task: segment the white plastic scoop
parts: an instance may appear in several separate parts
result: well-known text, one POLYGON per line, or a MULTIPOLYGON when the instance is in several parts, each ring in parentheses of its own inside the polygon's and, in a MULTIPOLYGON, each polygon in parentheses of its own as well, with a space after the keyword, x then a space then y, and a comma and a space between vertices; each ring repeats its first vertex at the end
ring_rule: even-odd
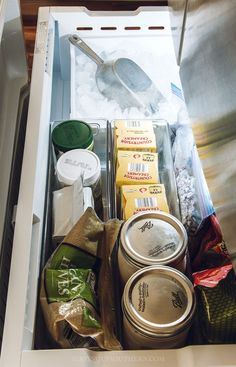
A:
POLYGON ((79 36, 75 35, 69 36, 69 41, 78 48, 97 64, 96 76, 96 83, 99 91, 106 97, 117 101, 122 109, 131 107, 135 107, 144 109, 146 115, 151 115, 157 111, 159 102, 164 98, 160 91, 156 87, 146 73, 133 61, 127 58, 120 58, 109 61, 105 61, 98 56, 79 36))

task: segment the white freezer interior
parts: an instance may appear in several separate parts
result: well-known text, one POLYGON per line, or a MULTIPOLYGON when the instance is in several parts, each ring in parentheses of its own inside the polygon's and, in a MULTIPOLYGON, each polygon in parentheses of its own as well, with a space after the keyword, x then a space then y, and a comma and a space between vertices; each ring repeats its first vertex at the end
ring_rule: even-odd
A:
MULTIPOLYGON (((175 59, 168 14, 168 9, 162 7, 140 9, 134 12, 89 12, 83 8, 51 8, 41 8, 39 16, 36 40, 27 130, 18 207, 16 217, 14 244, 10 277, 8 298, 0 365, 6 367, 22 366, 27 367, 51 366, 56 365, 60 367, 67 365, 74 366, 106 366, 110 364, 117 366, 123 363, 128 366, 192 366, 196 367, 209 366, 235 366, 235 345, 199 346, 189 346, 181 349, 169 350, 102 352, 92 352, 84 349, 64 350, 34 350, 34 333, 38 286, 40 260, 42 243, 45 191, 47 179, 48 150, 49 142, 49 127, 51 121, 68 119, 71 115, 70 84, 70 50, 66 35, 74 32, 77 27, 85 27, 92 26, 98 35, 99 41, 104 37, 115 37, 113 31, 101 31, 101 26, 109 26, 117 24, 118 29, 128 25, 138 26, 141 22, 145 32, 149 32, 144 25, 164 25, 165 29, 161 31, 152 31, 153 47, 157 45, 158 37, 164 37, 167 50, 168 63, 173 62, 174 68, 178 71, 175 59)), ((89 39, 92 31, 83 31, 82 36, 89 39)), ((137 31, 130 31, 129 36, 137 37, 137 31)), ((176 73, 176 81, 180 77, 176 73)))

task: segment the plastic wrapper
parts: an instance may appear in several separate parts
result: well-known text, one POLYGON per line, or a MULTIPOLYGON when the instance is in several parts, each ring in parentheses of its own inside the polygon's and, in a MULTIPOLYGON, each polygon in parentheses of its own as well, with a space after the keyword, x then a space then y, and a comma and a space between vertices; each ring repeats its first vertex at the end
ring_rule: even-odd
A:
POLYGON ((172 150, 173 154, 177 188, 179 197, 182 222, 190 235, 194 234, 199 227, 203 219, 214 213, 214 209, 211 200, 198 155, 188 118, 187 113, 184 108, 180 108, 178 116, 178 121, 175 127, 172 127, 172 131, 175 135, 172 150))
POLYGON ((227 264, 230 262, 230 257, 223 239, 220 226, 216 216, 212 215, 203 220, 197 232, 191 237, 189 246, 189 250, 191 262, 192 271, 194 272, 227 264))
POLYGON ((197 297, 197 316, 193 336, 198 343, 230 343, 236 341, 236 280, 235 275, 232 269, 232 264, 225 244, 222 235, 219 223, 216 216, 212 215, 204 220, 201 226, 192 240, 192 250, 195 249, 195 255, 192 261, 192 267, 196 272, 193 273, 193 281, 197 297), (198 327, 201 323, 201 328, 198 327))
POLYGON ((197 298, 197 311, 198 325, 201 325, 200 331, 203 344, 204 343, 236 343, 236 278, 232 268, 232 264, 227 265, 205 270, 197 273, 193 274, 194 281, 197 298))
POLYGON ((63 348, 83 347, 113 350, 120 350, 121 346, 115 334, 115 317, 112 273, 110 263, 110 256, 121 226, 121 222, 115 219, 104 223, 99 220, 92 208, 88 208, 51 256, 48 261, 43 271, 41 281, 40 300, 46 324, 49 332, 53 339, 63 348))

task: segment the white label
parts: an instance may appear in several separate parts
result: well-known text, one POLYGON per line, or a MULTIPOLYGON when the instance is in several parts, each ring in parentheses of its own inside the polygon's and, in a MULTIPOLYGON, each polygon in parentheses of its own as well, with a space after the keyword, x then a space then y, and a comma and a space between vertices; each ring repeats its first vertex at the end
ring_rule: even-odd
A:
POLYGON ((135 207, 137 208, 141 208, 145 207, 147 208, 156 207, 158 206, 157 202, 157 198, 147 197, 149 198, 139 198, 135 199, 135 207))
POLYGON ((127 128, 131 128, 135 127, 136 128, 140 128, 142 126, 141 121, 131 120, 133 121, 126 121, 125 124, 127 128))
POLYGON ((131 172, 137 172, 148 173, 149 171, 149 166, 147 164, 139 163, 128 163, 128 171, 131 172))

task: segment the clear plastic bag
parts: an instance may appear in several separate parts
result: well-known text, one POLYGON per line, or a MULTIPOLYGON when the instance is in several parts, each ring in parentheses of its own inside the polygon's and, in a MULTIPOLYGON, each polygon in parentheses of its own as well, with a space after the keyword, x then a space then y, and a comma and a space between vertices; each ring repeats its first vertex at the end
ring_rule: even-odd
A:
POLYGON ((195 233, 203 219, 214 213, 214 210, 200 161, 191 128, 189 124, 187 113, 185 109, 180 109, 178 116, 178 122, 175 127, 175 137, 172 150, 173 154, 175 172, 179 198, 182 222, 185 226, 189 234, 195 233))

